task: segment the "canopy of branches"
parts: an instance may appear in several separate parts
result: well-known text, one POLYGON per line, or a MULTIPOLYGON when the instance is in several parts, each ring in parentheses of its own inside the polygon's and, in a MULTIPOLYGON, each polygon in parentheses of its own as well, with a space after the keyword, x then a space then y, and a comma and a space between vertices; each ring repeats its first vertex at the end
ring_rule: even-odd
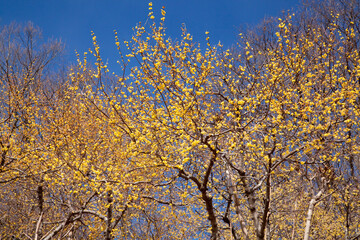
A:
POLYGON ((49 63, 62 52, 60 42, 42 43, 39 30, 31 25, 23 27, 7 26, 0 29, 0 156, 0 239, 167 239, 356 239, 360 238, 360 141, 359 137, 360 125, 360 2, 355 0, 328 0, 317 3, 305 3, 298 14, 288 13, 278 19, 269 20, 259 27, 240 35, 238 47, 228 50, 212 45, 208 36, 206 46, 199 46, 185 30, 177 42, 165 36, 165 10, 161 9, 162 18, 156 22, 149 3, 149 24, 138 24, 131 40, 122 44, 116 39, 122 72, 112 76, 100 55, 100 48, 93 34, 94 47, 89 52, 96 65, 90 64, 86 53, 70 71, 65 81, 52 72, 49 63))

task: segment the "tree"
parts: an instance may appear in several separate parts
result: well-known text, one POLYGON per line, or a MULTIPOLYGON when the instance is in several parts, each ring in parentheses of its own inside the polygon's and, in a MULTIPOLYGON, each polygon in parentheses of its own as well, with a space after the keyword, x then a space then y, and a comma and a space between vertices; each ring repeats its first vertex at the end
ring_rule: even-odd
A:
MULTIPOLYGON (((300 79, 302 74, 306 74, 310 66, 318 60, 320 55, 325 60, 317 63, 324 66, 321 71, 318 67, 312 71, 317 74, 316 78, 321 79, 317 88, 310 93, 315 94, 321 89, 320 94, 331 94, 343 91, 348 79, 352 79, 355 90, 358 86, 354 72, 357 67, 357 63, 358 42, 357 11, 359 4, 357 1, 324 1, 320 2, 307 2, 291 22, 291 38, 283 38, 301 51, 299 62, 303 61, 308 62, 297 74, 300 79), (315 48, 307 48, 303 45, 309 41, 312 38, 315 48), (332 81, 333 87, 327 87, 323 83, 324 79, 328 81, 332 81), (340 84, 336 79, 342 79, 340 84), (318 39, 322 39, 319 43, 318 39)), ((337 165, 325 160, 313 164, 326 165, 319 168, 328 170, 333 181, 335 175, 338 181, 331 183, 337 193, 332 194, 330 198, 334 203, 343 201, 335 198, 350 186, 357 185, 358 179, 358 160, 355 160, 357 153, 353 144, 328 145, 327 149, 334 149, 332 153, 327 150, 327 154, 331 156, 336 156, 341 160, 337 165)), ((276 44, 277 40, 273 40, 277 31, 273 31, 277 24, 274 19, 259 27, 259 30, 243 36, 240 43, 245 46, 243 52, 247 51, 246 48, 246 42, 250 43, 254 52, 263 52, 266 57, 268 52, 274 52, 279 51, 280 44, 276 44)), ((338 228, 342 221, 347 236, 334 236, 334 238, 342 238, 351 239, 358 235, 356 230, 349 230, 349 228, 356 229, 357 223, 357 213, 358 206, 352 205, 353 220, 349 220, 349 215, 346 210, 334 210, 342 212, 340 219, 338 214, 332 228, 338 228), (339 220, 342 218, 348 220, 339 220)), ((271 58, 264 58, 260 55, 254 53, 254 59, 248 65, 259 67, 271 58)), ((347 124, 343 129, 349 128, 347 134, 347 138, 351 138, 355 142, 359 141, 353 138, 357 131, 356 124, 347 124)), ((342 121, 353 122, 337 116, 335 123, 331 123, 329 129, 340 127, 338 124, 342 121)), ((353 193, 350 202, 357 201, 357 189, 353 189, 353 193)), ((317 190, 313 195, 313 202, 319 202, 315 200, 317 193, 323 194, 323 190, 317 190)), ((355 98, 351 101, 357 102, 357 92, 347 93, 355 98)), ((318 140, 330 143, 329 139, 325 140, 323 137, 318 140)), ((350 117, 357 116, 353 112, 346 116, 350 117)), ((315 174, 316 176, 323 175, 323 170, 315 174)), ((314 205, 309 202, 309 213, 314 205)), ((336 112, 341 111, 338 109, 334 109, 330 112, 336 112)), ((322 185, 319 178, 317 185, 322 185)), ((301 186, 304 181, 298 181, 301 186)), ((340 97, 341 101, 347 97, 340 97)), ((316 102, 313 99, 308 102, 316 102)), ((307 178, 308 169, 305 173, 307 178)), ((318 113, 315 118, 317 122, 318 113)), ((356 104, 351 106, 356 108, 356 104)), ((325 118, 327 122, 330 118, 325 118)), ((312 219, 309 214, 308 219, 312 219)), ((291 236, 291 231, 287 236, 291 236)), ((328 207, 332 204, 327 203, 328 207)), ((346 108, 350 107, 350 103, 346 108)))
POLYGON ((38 106, 45 104, 42 98, 45 92, 47 70, 52 60, 60 54, 62 47, 60 42, 54 41, 46 43, 41 43, 41 31, 30 23, 24 26, 13 24, 0 28, 0 71, 1 91, 0 95, 1 103, 1 136, 0 140, 1 152, 0 170, 1 196, 2 229, 6 229, 4 237, 8 237, 17 229, 26 229, 30 224, 28 215, 38 211, 33 208, 37 204, 41 210, 42 200, 36 197, 37 192, 41 195, 41 184, 37 174, 36 163, 31 167, 31 160, 39 153, 38 149, 42 147, 41 134, 36 127, 38 122, 41 122, 38 106), (23 210, 30 209, 29 213, 23 210))
MULTIPOLYGON (((127 119, 127 133, 137 147, 138 154, 145 155, 148 160, 143 168, 156 167, 168 177, 167 193, 164 197, 160 189, 145 197, 161 203, 160 197, 178 205, 187 206, 193 217, 208 218, 209 236, 214 239, 230 234, 234 238, 262 239, 283 236, 309 238, 311 226, 317 231, 317 236, 331 235, 336 238, 345 236, 335 223, 338 219, 337 207, 324 200, 337 198, 338 191, 342 191, 341 182, 346 178, 342 169, 347 165, 348 153, 357 155, 357 139, 349 137, 349 129, 357 131, 358 114, 357 101, 358 92, 357 75, 358 53, 353 49, 348 52, 348 39, 343 39, 334 15, 332 24, 310 30, 292 20, 292 15, 278 21, 268 47, 253 47, 249 42, 245 43, 245 50, 240 57, 228 51, 222 52, 209 44, 204 53, 192 41, 191 36, 184 31, 182 41, 176 42, 166 39, 162 19, 159 26, 151 25, 148 33, 142 25, 137 26, 137 31, 131 42, 126 42, 131 53, 127 55, 139 65, 132 68, 129 77, 119 77, 119 84, 125 88, 110 99, 114 99, 113 108, 121 104, 124 108, 121 119, 127 119), (317 225, 313 222, 315 204, 324 203, 320 211, 326 221, 335 222, 326 229, 322 229, 321 219, 316 217, 317 225), (284 212, 293 215, 297 220, 290 222, 284 217, 284 212), (171 194, 174 188, 183 193, 181 198, 171 194), (353 68, 347 68, 348 62, 354 63, 353 68), (330 206, 332 214, 324 214, 330 206)), ((106 67, 100 62, 94 76, 99 77, 101 69, 106 67)), ((206 226, 206 222, 199 222, 198 231, 206 226)), ((99 53, 95 51, 98 60, 99 53)))
MULTIPOLYGON (((180 40, 176 41, 166 37, 164 8, 160 20, 156 21, 149 3, 149 24, 137 24, 132 40, 124 42, 128 50, 123 51, 116 35, 116 41, 123 70, 119 75, 111 75, 100 54, 100 47, 93 34, 94 47, 90 51, 96 64, 90 64, 86 53, 72 69, 67 81, 53 92, 51 100, 44 94, 33 94, 30 106, 22 105, 25 98, 18 98, 14 103, 26 123, 17 127, 12 142, 12 151, 5 153, 7 168, 1 168, 2 192, 11 191, 18 195, 8 195, 2 202, 12 202, 17 208, 0 207, 1 211, 10 211, 12 219, 26 219, 11 232, 7 220, 0 222, 6 227, 2 234, 6 237, 24 237, 40 239, 63 238, 114 239, 118 238, 153 239, 302 239, 354 239, 358 237, 359 219, 359 119, 360 63, 357 24, 349 22, 356 16, 356 3, 352 1, 353 11, 350 15, 341 8, 321 8, 323 14, 318 14, 314 5, 297 15, 286 14, 280 19, 267 22, 259 31, 243 34, 241 50, 223 50, 221 45, 212 46, 208 35, 205 49, 196 44, 184 27, 180 40), (20 188, 30 189, 21 193, 20 188)), ((325 1, 322 6, 333 6, 337 2, 325 1)), ((46 88, 40 84, 38 93, 44 93, 46 88)))

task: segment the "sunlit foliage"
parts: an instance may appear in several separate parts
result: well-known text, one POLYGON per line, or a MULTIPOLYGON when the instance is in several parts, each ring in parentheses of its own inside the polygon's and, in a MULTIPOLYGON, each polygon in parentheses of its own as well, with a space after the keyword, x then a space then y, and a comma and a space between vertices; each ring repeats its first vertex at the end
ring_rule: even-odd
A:
POLYGON ((1 63, 1 159, 0 168, 1 202, 0 236, 5 238, 58 239, 290 239, 354 239, 359 236, 359 179, 360 65, 358 24, 333 10, 327 16, 327 24, 310 25, 290 13, 274 21, 268 42, 255 42, 261 34, 242 35, 242 50, 224 50, 220 44, 212 46, 209 32, 205 32, 206 46, 200 46, 184 28, 178 41, 166 36, 165 19, 165 8, 160 9, 158 21, 149 3, 149 21, 145 25, 137 24, 131 40, 120 43, 115 31, 115 37, 122 73, 110 74, 110 68, 102 61, 99 44, 93 33, 93 48, 82 57, 78 56, 78 64, 72 67, 66 83, 50 89, 43 78, 32 75, 35 60, 23 63, 14 61, 12 66, 1 63))

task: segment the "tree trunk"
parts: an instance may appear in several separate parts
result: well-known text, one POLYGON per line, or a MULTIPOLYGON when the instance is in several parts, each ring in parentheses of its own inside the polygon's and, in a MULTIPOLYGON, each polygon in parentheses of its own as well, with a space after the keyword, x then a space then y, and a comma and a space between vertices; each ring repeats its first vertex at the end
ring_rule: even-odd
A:
POLYGON ((241 214, 240 206, 240 202, 237 196, 237 192, 236 187, 233 182, 232 175, 232 173, 229 165, 228 164, 226 172, 228 180, 228 184, 230 192, 230 194, 234 201, 235 208, 236 214, 238 218, 240 225, 242 231, 245 237, 245 240, 249 240, 247 227, 246 229, 245 225, 245 221, 241 214))
POLYGON ((306 221, 306 225, 305 229, 304 236, 303 240, 309 240, 310 234, 311 222, 314 208, 316 204, 319 200, 321 197, 323 193, 323 190, 320 190, 317 194, 317 195, 312 198, 309 204, 309 206, 306 221))

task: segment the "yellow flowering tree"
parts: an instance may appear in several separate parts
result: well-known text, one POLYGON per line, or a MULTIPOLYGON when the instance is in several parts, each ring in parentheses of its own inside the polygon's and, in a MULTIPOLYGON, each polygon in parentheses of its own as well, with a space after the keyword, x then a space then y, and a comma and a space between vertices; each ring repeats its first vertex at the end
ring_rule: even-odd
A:
MULTIPOLYGON (((67 81, 52 92, 51 99, 47 87, 36 85, 42 94, 35 94, 31 89, 9 102, 10 85, 4 85, 1 101, 5 110, 8 105, 15 109, 10 113, 21 116, 22 124, 18 125, 16 119, 7 115, 2 116, 4 128, 0 174, 1 191, 8 194, 3 198, 0 208, 3 214, 1 236, 40 239, 65 238, 84 239, 259 239, 354 239, 358 236, 359 222, 359 123, 360 59, 357 42, 360 36, 355 23, 335 11, 327 15, 327 23, 309 27, 304 20, 288 15, 268 24, 267 38, 253 33, 243 34, 243 49, 237 51, 223 50, 220 44, 213 46, 207 31, 205 47, 193 42, 192 36, 184 29, 180 39, 175 41, 165 35, 165 9, 161 8, 158 21, 149 3, 149 23, 136 25, 132 40, 124 42, 126 50, 115 35, 122 72, 113 76, 100 56, 100 47, 93 33, 93 47, 89 52, 96 64, 90 65, 87 52, 72 69, 67 81), (17 207, 5 208, 5 201, 17 207), (264 39, 258 43, 253 39, 264 39), (16 225, 10 223, 20 219, 16 225)), ((22 82, 28 78, 18 75, 22 82)))
MULTIPOLYGON (((240 56, 210 45, 209 39, 205 50, 201 51, 199 46, 185 30, 179 43, 166 38, 164 27, 165 11, 161 10, 163 16, 157 26, 155 21, 147 28, 139 24, 131 41, 127 42, 129 63, 124 59, 121 65, 136 64, 130 70, 130 74, 119 77, 114 89, 119 89, 119 94, 105 94, 114 109, 119 108, 117 116, 127 127, 123 129, 132 140, 137 161, 141 169, 156 169, 153 175, 142 176, 144 187, 154 187, 152 193, 140 196, 156 204, 171 205, 173 209, 191 211, 189 217, 197 220, 191 229, 214 239, 231 234, 233 238, 258 239, 287 235, 308 238, 311 227, 320 236, 331 233, 335 237, 345 233, 335 224, 338 220, 335 205, 332 214, 318 218, 323 212, 316 215, 315 205, 320 202, 325 205, 342 191, 341 183, 346 177, 340 165, 345 166, 348 153, 357 154, 357 138, 347 138, 350 130, 357 131, 357 121, 358 111, 356 105, 359 88, 357 83, 359 58, 356 51, 344 52, 347 42, 342 38, 334 15, 332 24, 327 29, 315 28, 311 31, 303 32, 294 27, 290 15, 285 20, 279 19, 276 29, 274 47, 263 52, 246 43, 244 53, 240 56), (351 69, 347 69, 343 62, 335 60, 344 54, 353 64, 351 69), (335 222, 328 228, 319 230, 323 223, 319 219, 335 222), (290 212, 296 219, 291 222, 285 218, 284 212, 290 212), (165 184, 154 184, 161 171, 165 184), (313 216, 317 216, 317 221, 313 221, 313 216)), ((99 61, 94 76, 99 77, 106 67, 102 63, 95 43, 95 55, 99 61)), ((178 226, 187 226, 179 220, 178 226)), ((153 13, 149 12, 150 19, 154 19, 153 13)))

